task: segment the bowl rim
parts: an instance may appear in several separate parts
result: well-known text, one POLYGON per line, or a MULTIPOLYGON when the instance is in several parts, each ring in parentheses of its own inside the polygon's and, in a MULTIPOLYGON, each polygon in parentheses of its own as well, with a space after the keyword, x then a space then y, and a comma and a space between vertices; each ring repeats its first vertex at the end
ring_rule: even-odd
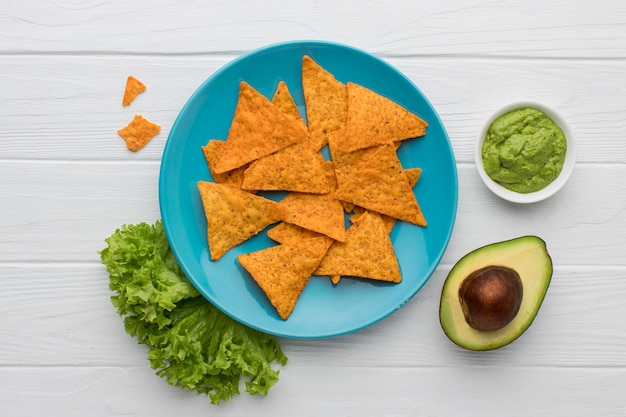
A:
POLYGON ((550 197, 560 190, 568 180, 572 174, 576 159, 576 146, 572 131, 565 119, 556 111, 540 103, 530 100, 523 100, 510 103, 499 108, 491 114, 481 128, 476 142, 474 159, 477 170, 484 184, 496 195, 508 201, 516 203, 532 203, 541 201, 550 197), (510 190, 501 185, 490 178, 485 171, 482 162, 482 146, 488 129, 496 118, 513 110, 525 108, 528 107, 533 108, 542 112, 551 119, 560 127, 564 134, 566 139, 566 153, 563 167, 556 179, 555 179, 543 189, 529 193, 521 193, 510 190))

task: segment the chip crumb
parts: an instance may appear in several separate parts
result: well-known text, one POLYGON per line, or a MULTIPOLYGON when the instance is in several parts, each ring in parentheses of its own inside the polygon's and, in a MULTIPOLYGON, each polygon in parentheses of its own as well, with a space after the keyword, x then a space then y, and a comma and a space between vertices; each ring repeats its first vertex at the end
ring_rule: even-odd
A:
POLYGON ((122 129, 118 130, 118 134, 125 140, 127 148, 132 151, 136 152, 143 148, 155 136, 160 132, 161 128, 159 125, 151 122, 137 114, 129 124, 122 129))
POLYGON ((124 107, 129 106, 134 100, 138 95, 145 91, 146 91, 147 87, 140 81, 136 78, 132 76, 128 76, 122 103, 124 107))

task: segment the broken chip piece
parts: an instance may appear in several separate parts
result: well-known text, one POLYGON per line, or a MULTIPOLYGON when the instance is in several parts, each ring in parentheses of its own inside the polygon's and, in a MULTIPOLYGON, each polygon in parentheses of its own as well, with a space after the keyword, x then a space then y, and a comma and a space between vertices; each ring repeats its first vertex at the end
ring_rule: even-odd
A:
POLYGON ((136 78, 132 76, 128 76, 123 97, 122 103, 124 107, 130 105, 139 94, 146 91, 147 87, 140 81, 136 78))
POLYGON ((135 152, 142 148, 155 136, 160 132, 161 128, 160 126, 147 120, 140 115, 135 115, 132 121, 126 126, 118 131, 118 133, 125 141, 128 149, 135 152))

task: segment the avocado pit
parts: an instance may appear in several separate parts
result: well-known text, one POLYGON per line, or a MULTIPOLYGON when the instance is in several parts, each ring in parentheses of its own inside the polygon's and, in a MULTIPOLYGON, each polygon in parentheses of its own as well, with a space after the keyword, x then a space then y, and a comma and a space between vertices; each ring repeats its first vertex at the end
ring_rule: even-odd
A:
POLYGON ((520 309, 523 293, 523 287, 519 274, 514 270, 507 267, 490 265, 474 271, 464 279, 459 288, 459 299, 465 319, 472 328, 482 331, 489 331, 498 330, 504 327, 514 319, 520 309))

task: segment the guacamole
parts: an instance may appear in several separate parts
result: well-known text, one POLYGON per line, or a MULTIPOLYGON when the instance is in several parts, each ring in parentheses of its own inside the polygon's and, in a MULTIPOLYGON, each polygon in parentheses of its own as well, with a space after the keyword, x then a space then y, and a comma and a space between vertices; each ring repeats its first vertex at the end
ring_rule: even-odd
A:
POLYGON ((566 148, 566 141, 564 133, 551 119, 542 112, 533 108, 521 108, 509 112, 495 119, 488 129, 482 149, 482 160, 485 171, 492 179, 508 189, 521 193, 529 193, 543 189, 559 175, 564 163, 566 148))

